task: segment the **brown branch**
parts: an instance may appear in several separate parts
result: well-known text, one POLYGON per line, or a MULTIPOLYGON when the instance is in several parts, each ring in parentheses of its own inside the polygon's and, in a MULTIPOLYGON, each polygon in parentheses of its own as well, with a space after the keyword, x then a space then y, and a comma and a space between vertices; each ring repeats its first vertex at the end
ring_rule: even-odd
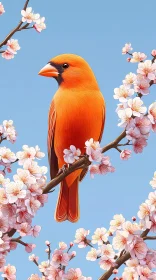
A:
MULTIPOLYGON (((6 45, 7 41, 18 31, 22 24, 23 23, 21 19, 19 23, 13 30, 12 30, 0 44, 0 48, 5 45, 6 45)), ((23 8, 23 10, 26 10, 27 6, 28 6, 29 0, 26 0, 25 4, 23 8)))
POLYGON ((27 246, 27 243, 24 242, 18 238, 12 238, 11 241, 14 242, 18 243, 24 246, 27 246))
MULTIPOLYGON (((117 267, 115 268, 118 268, 123 264, 129 259, 131 258, 131 256, 129 252, 126 252, 125 254, 119 257, 116 261, 117 267)), ((105 280, 109 279, 109 278, 113 273, 114 267, 112 267, 100 277, 99 280, 105 280)), ((141 234, 141 236, 144 240, 145 238, 149 232, 151 230, 147 229, 141 234)))
POLYGON ((146 236, 142 239, 147 240, 156 240, 156 236, 146 236))
MULTIPOLYGON (((71 165, 67 168, 66 167, 65 171, 58 175, 48 183, 46 187, 44 188, 43 193, 44 194, 49 193, 49 191, 53 189, 56 186, 66 177, 74 171, 78 169, 80 169, 87 168, 91 163, 88 158, 87 156, 83 156, 77 161, 71 165)), ((104 153, 109 150, 113 148, 117 148, 119 142, 124 139, 126 135, 126 131, 123 131, 116 139, 102 148, 102 153, 104 153)))

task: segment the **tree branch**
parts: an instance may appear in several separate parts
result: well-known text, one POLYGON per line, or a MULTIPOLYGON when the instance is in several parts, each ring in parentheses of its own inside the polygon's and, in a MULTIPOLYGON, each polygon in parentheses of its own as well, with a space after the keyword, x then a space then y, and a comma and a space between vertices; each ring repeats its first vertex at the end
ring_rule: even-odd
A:
MULTIPOLYGON (((87 168, 91 163, 88 158, 87 156, 82 156, 80 159, 68 167, 65 171, 58 175, 48 183, 46 187, 44 188, 43 193, 44 194, 49 193, 49 191, 53 189, 56 186, 66 177, 74 171, 78 169, 80 169, 87 168)), ((116 139, 102 148, 102 153, 103 153, 113 148, 117 149, 118 143, 125 138, 126 134, 126 131, 123 131, 116 139)))
MULTIPOLYGON (((131 256, 129 252, 126 252, 125 254, 119 257, 116 261, 117 267, 115 268, 118 268, 123 264, 130 258, 131 258, 131 256)), ((100 277, 99 280, 105 280, 109 279, 109 278, 113 273, 114 267, 112 267, 100 277)), ((144 240, 145 238, 149 232, 151 230, 147 229, 141 234, 141 236, 144 240)))
POLYGON ((146 236, 142 239, 147 240, 156 240, 156 236, 146 236))
MULTIPOLYGON (((0 48, 5 45, 6 45, 7 41, 18 31, 19 31, 19 29, 21 26, 23 22, 20 20, 19 24, 12 30, 0 44, 0 48)), ((23 8, 23 10, 26 10, 27 6, 28 6, 29 0, 26 0, 25 4, 23 8)))

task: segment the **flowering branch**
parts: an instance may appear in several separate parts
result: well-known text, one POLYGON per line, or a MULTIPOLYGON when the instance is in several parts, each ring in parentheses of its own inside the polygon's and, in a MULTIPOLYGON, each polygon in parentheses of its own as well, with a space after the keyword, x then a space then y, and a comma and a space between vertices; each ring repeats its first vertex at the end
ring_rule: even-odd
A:
MULTIPOLYGON (((49 193, 49 191, 53 189, 55 187, 66 177, 73 172, 78 169, 84 169, 88 167, 91 163, 87 155, 83 156, 77 161, 71 165, 63 171, 62 172, 62 173, 58 175, 48 183, 46 187, 44 188, 43 192, 44 194, 49 193)), ((104 153, 109 150, 113 148, 115 148, 116 149, 121 140, 123 140, 126 136, 126 131, 123 131, 116 139, 108 144, 102 148, 102 153, 104 153)))
MULTIPOLYGON (((6 45, 7 41, 18 31, 20 31, 24 28, 20 29, 20 28, 23 22, 22 21, 21 19, 19 23, 13 30, 12 30, 0 44, 0 48, 5 45, 6 45)), ((23 10, 25 11, 29 3, 29 0, 26 0, 23 10)))
MULTIPOLYGON (((125 254, 121 256, 116 260, 116 264, 117 264, 116 268, 118 268, 122 265, 129 259, 131 258, 131 256, 129 252, 126 252, 125 254)), ((112 267, 100 277, 99 280, 105 280, 109 279, 110 276, 114 274, 113 273, 114 267, 112 267)), ((147 235, 149 231, 147 228, 141 235, 141 236, 144 240, 147 235)))

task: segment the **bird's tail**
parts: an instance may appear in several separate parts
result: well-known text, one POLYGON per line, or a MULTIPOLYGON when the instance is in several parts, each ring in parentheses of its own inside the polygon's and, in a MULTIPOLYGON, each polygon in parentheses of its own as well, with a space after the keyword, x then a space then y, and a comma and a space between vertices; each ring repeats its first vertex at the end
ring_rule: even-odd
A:
POLYGON ((77 222, 79 218, 79 201, 78 190, 79 178, 78 176, 69 188, 67 184, 65 179, 61 183, 61 185, 58 200, 55 213, 55 217, 56 221, 61 222, 67 220, 68 220, 71 222, 77 222))

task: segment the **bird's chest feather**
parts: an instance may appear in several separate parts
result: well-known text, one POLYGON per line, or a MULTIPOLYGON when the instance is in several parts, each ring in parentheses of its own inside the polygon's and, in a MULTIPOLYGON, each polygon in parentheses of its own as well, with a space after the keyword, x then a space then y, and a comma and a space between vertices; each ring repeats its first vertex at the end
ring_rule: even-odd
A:
POLYGON ((62 154, 62 150, 69 147, 72 144, 81 149, 82 152, 84 152, 85 141, 92 137, 96 140, 98 140, 102 124, 102 95, 93 93, 71 92, 70 95, 67 91, 67 95, 59 95, 54 99, 56 111, 56 123, 55 130, 54 145, 57 153, 62 154))

